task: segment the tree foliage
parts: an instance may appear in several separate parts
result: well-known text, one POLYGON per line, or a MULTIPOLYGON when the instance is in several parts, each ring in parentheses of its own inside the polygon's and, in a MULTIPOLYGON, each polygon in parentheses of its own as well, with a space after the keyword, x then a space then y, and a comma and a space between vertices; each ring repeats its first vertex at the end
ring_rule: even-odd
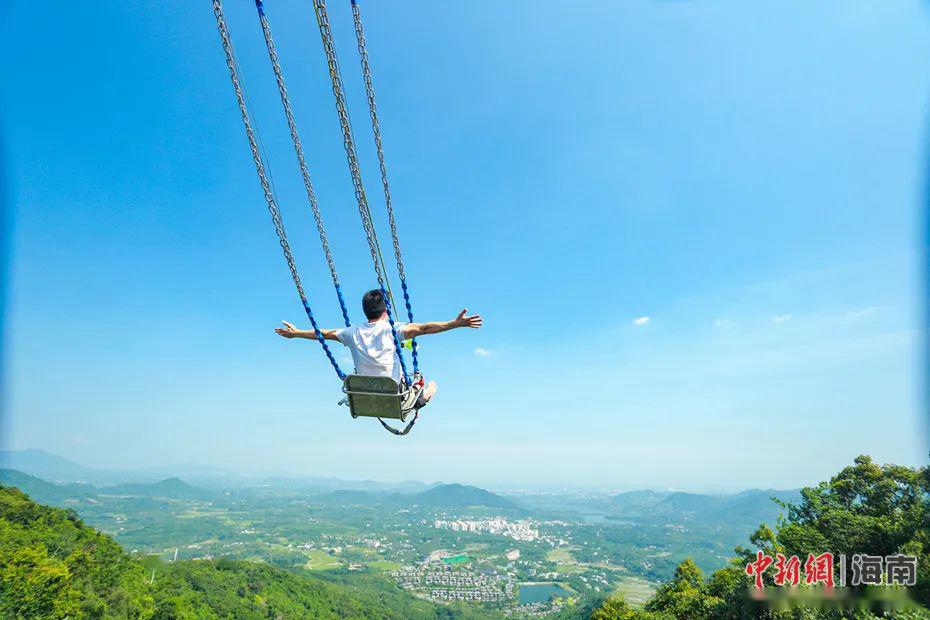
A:
POLYGON ((145 585, 142 567, 127 556, 119 546, 108 537, 82 524, 73 511, 57 510, 38 505, 16 489, 0 487, 0 612, 12 618, 150 618, 154 610, 153 600, 145 585))

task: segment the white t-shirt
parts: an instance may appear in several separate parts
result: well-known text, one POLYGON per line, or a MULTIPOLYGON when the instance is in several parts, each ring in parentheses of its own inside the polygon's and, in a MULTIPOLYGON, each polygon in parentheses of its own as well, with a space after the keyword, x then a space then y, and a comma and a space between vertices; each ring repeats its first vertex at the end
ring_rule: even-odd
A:
MULTIPOLYGON (((393 340, 390 324, 386 319, 336 330, 336 337, 339 341, 350 349, 354 361, 356 374, 367 376, 389 376, 400 384, 401 378, 401 366, 393 340)), ((396 322, 395 329, 399 340, 403 342, 406 323, 396 322)))

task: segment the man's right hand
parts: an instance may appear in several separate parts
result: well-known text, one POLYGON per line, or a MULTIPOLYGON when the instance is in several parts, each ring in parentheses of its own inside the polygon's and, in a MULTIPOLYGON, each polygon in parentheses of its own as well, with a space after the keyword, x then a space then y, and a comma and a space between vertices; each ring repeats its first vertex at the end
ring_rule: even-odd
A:
POLYGON ((476 329, 481 327, 483 323, 483 318, 479 315, 474 315, 466 316, 467 308, 464 308, 457 316, 452 323, 457 327, 467 327, 476 329))
POLYGON ((300 335, 300 331, 291 324, 285 321, 282 321, 284 327, 279 327, 275 329, 276 333, 281 336, 289 339, 297 337, 300 335))

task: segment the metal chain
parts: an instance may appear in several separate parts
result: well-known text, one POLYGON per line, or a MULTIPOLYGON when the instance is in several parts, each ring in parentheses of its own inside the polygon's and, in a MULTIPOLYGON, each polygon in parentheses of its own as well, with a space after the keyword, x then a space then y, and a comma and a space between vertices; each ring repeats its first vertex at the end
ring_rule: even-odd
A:
POLYGON ((313 215, 326 260, 338 298, 346 327, 351 324, 335 266, 324 224, 310 176, 292 109, 269 24, 264 12, 261 0, 256 0, 256 6, 266 46, 275 76, 281 101, 287 121, 307 196, 313 215))
POLYGON ((340 379, 346 376, 339 367, 317 324, 301 282, 289 244, 276 200, 267 176, 248 112, 230 37, 222 8, 221 0, 213 0, 213 8, 231 79, 253 159, 272 221, 297 291, 309 320, 317 335, 317 338, 340 379))
POLYGON ((385 275, 378 257, 379 251, 375 232, 362 181, 351 129, 333 37, 324 0, 312 0, 318 23, 332 85, 332 89, 336 102, 337 113, 343 133, 343 143, 350 171, 356 199, 379 284, 383 284, 385 275))
POLYGON ((352 0, 351 4, 357 41, 357 46, 360 57, 364 83, 365 85, 377 154, 392 238, 394 251, 399 277, 403 281, 406 277, 401 252, 384 157, 382 139, 369 61, 359 6, 356 1, 352 0))
MULTIPOLYGON (((379 165, 395 258, 409 322, 414 322, 413 312, 406 278, 387 173, 383 149, 383 145, 376 103, 375 94, 360 9, 356 0, 351 0, 351 5, 359 55, 368 102, 372 127, 379 165)), ((414 338, 411 344, 413 365, 415 374, 419 369, 417 343, 414 338)))
POLYGON ((379 285, 384 295, 388 317, 397 354, 406 384, 410 385, 411 381, 405 364, 400 341, 397 335, 391 300, 381 253, 363 185, 354 142, 333 36, 326 8, 325 0, 313 0, 313 5, 320 32, 329 71, 339 119, 343 134, 343 142, 360 215, 365 232, 379 285))

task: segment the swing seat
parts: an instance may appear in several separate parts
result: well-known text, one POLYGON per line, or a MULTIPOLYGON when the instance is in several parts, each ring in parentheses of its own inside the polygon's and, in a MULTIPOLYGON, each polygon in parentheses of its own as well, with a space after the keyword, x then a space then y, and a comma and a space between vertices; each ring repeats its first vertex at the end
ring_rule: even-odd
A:
POLYGON ((420 391, 415 387, 406 387, 402 388, 390 377, 357 375, 353 374, 346 377, 343 386, 343 391, 346 395, 344 402, 348 405, 352 418, 369 417, 395 419, 404 422, 413 410, 420 391))

